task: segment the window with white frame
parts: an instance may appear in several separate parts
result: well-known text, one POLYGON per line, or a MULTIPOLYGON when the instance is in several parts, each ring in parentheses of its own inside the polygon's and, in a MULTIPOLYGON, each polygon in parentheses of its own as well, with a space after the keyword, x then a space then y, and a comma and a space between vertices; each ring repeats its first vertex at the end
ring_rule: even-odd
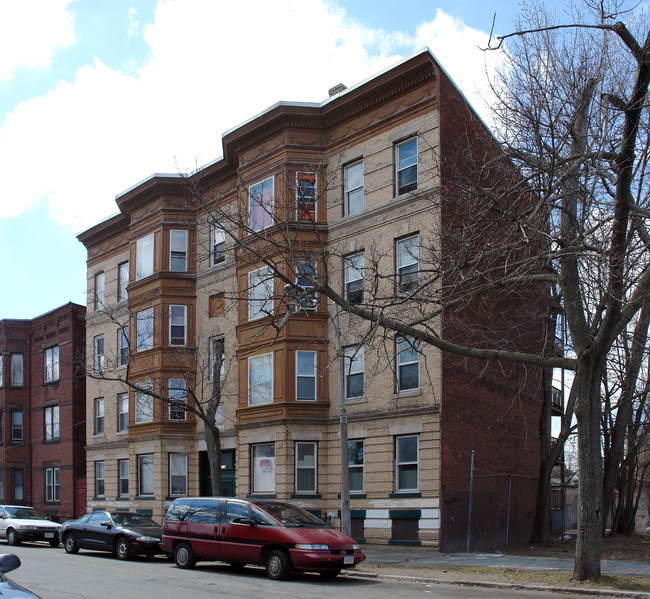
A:
POLYGON ((127 287, 129 283, 129 262, 123 262, 118 265, 118 301, 126 300, 128 297, 127 287))
POLYGON ((129 396, 128 392, 125 392, 117 394, 117 432, 124 432, 128 430, 129 404, 129 396))
POLYGON ((253 493, 275 493, 275 443, 253 444, 251 448, 252 463, 251 467, 252 473, 252 489, 253 493))
POLYGON ((364 253, 360 252, 344 258, 344 274, 345 300, 352 304, 362 304, 364 301, 364 253))
POLYGON ((118 367, 124 366, 128 365, 129 349, 129 327, 126 325, 118 330, 118 367))
POLYGON ((364 393, 364 345, 348 347, 344 349, 345 363, 345 381, 346 399, 363 397, 364 393))
POLYGON ((95 497, 104 497, 105 493, 105 464, 103 460, 101 461, 94 461, 95 469, 95 497))
POLYGON ((136 383, 137 389, 135 393, 135 423, 149 422, 153 420, 153 413, 154 397, 150 394, 153 390, 153 384, 151 381, 136 383))
POLYGON ((104 335, 94 337, 94 368, 97 373, 100 373, 104 371, 106 366, 105 362, 104 343, 104 335))
POLYGON ((56 502, 60 501, 59 467, 50 467, 45 469, 45 498, 47 502, 56 502))
POLYGON ((44 350, 44 382, 47 383, 57 381, 59 380, 59 347, 58 345, 44 350))
POLYGON ((118 493, 119 497, 129 497, 129 459, 119 459, 118 462, 118 493))
POLYGON ((348 442, 348 459, 349 481, 350 493, 362 493, 364 490, 364 440, 352 440, 348 442))
POLYGON ((60 434, 59 405, 54 406, 48 406, 44 408, 44 418, 45 440, 50 441, 60 438, 60 434))
POLYGON ((296 218, 299 220, 312 222, 316 221, 317 176, 315 172, 296 172, 296 218))
POLYGON ((23 410, 11 410, 11 438, 13 443, 19 443, 23 441, 24 434, 23 417, 23 410))
POLYGON ((273 221, 274 197, 274 178, 270 177, 249 187, 249 226, 252 231, 257 231, 270 227, 273 221))
POLYGON ((317 398, 317 383, 316 368, 317 352, 313 351, 296 351, 296 401, 315 401, 317 398))
POLYGON ((265 317, 273 310, 273 301, 274 281, 271 268, 267 266, 248 273, 248 294, 249 298, 248 305, 248 319, 253 320, 265 317))
POLYGON ((210 231, 210 248, 211 246, 210 265, 213 266, 223 263, 225 260, 225 232, 221 224, 217 223, 211 226, 210 231))
POLYGON ((396 465, 396 491, 417 491, 419 483, 419 435, 405 435, 396 437, 395 441, 396 465))
POLYGON ((97 273, 94 278, 94 309, 97 310, 103 309, 105 306, 105 273, 97 273))
POLYGON ((400 195, 417 189, 418 183, 418 155, 417 138, 413 138, 396 145, 396 195, 400 195))
POLYGON ((397 282, 397 290, 398 294, 407 294, 417 289, 419 278, 419 235, 413 236, 396 241, 397 282))
POLYGON ((187 495, 188 483, 188 459, 186 454, 170 453, 169 456, 169 491, 171 496, 182 496, 187 495))
POLYGON ((140 351, 147 350, 153 347, 154 321, 154 313, 153 308, 147 308, 136 313, 136 331, 137 335, 136 340, 136 351, 140 351))
POLYGON ((170 251, 169 264, 170 271, 181 272, 187 271, 188 259, 188 230, 170 230, 170 251))
POLYGON ((344 167, 344 215, 350 215, 362 211, 364 207, 364 166, 363 159, 344 167))
POLYGON ((183 346, 187 345, 187 305, 169 305, 169 335, 170 345, 175 346, 183 346))
POLYGON ((248 358, 248 405, 256 405, 272 403, 273 399, 273 353, 269 353, 258 356, 253 356, 248 358))
POLYGON ((16 501, 24 501, 24 470, 21 468, 12 468, 12 476, 13 498, 16 501))
POLYGON ((105 415, 104 407, 104 398, 94 398, 94 434, 99 435, 104 434, 105 430, 105 423, 104 419, 105 415))
POLYGON ((153 454, 143 454, 137 456, 138 466, 138 496, 152 496, 154 493, 154 461, 153 454))
POLYGON ((138 280, 150 276, 154 270, 154 235, 153 233, 137 240, 136 245, 136 275, 135 279, 138 280))
POLYGON ((23 354, 16 353, 11 355, 11 386, 23 386, 24 382, 24 371, 23 354))
POLYGON ((225 340, 224 336, 218 336, 210 339, 209 344, 209 380, 214 380, 214 371, 216 364, 216 360, 220 359, 220 379, 222 382, 225 378, 225 340))
POLYGON ((295 493, 316 493, 317 487, 317 444, 314 442, 295 442, 295 493))
POLYGON ((172 403, 169 404, 169 419, 177 421, 182 420, 186 420, 186 412, 185 408, 186 398, 186 383, 185 379, 169 379, 168 384, 168 396, 172 403))
MULTIPOLYGON (((303 289, 308 290, 313 288, 313 284, 308 277, 315 281, 317 273, 316 263, 313 261, 300 261, 297 266, 296 279, 296 284, 303 289)), ((316 309, 318 304, 315 292, 303 296, 300 300, 300 307, 303 309, 316 309)))
POLYGON ((412 338, 398 338, 396 343, 397 349, 397 381, 398 391, 414 390, 419 388, 419 362, 420 354, 418 348, 418 343, 412 338))

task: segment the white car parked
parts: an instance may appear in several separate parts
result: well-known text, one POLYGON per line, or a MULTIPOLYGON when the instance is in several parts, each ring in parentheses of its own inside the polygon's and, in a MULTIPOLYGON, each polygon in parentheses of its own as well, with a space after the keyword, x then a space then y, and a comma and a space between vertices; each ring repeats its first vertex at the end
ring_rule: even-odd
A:
POLYGON ((47 519, 39 512, 31 507, 23 506, 1 505, 0 510, 0 538, 6 538, 8 545, 17 545, 24 541, 44 541, 56 548, 59 544, 59 530, 61 525, 47 519))

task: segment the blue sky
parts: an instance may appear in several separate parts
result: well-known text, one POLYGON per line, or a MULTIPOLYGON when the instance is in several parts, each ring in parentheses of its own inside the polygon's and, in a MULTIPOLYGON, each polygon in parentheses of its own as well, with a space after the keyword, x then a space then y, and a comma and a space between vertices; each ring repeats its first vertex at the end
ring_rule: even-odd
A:
POLYGON ((351 86, 427 45, 477 109, 484 84, 485 56, 477 47, 485 45, 495 12, 497 33, 510 31, 519 6, 509 1, 482 2, 471 0, 442 1, 348 0, 241 0, 237 3, 217 0, 1 0, 0 5, 0 173, 3 183, 0 193, 0 318, 32 318, 70 301, 85 304, 85 250, 75 235, 116 212, 115 196, 155 172, 186 172, 221 156, 221 134, 280 100, 319 102, 327 97, 327 90, 339 81, 351 86))

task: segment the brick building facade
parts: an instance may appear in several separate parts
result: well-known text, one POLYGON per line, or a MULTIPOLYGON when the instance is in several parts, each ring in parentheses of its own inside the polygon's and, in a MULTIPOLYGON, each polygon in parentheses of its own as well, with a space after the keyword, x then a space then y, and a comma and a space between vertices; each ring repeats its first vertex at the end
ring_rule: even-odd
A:
POLYGON ((85 348, 85 307, 70 303, 30 320, 0 319, 0 501, 11 504, 31 505, 56 522, 78 517, 86 512, 85 477, 85 377, 81 367, 85 348))
MULTIPOLYGON (((424 249, 438 247, 453 194, 433 203, 446 179, 440 156, 453 155, 464 140, 486 136, 485 128, 427 49, 363 84, 336 92, 322 104, 280 103, 223 136, 223 158, 189 176, 155 175, 117 197, 119 213, 78 236, 88 251, 87 352, 98 375, 87 380, 87 461, 89 508, 134 509, 161 519, 174 496, 209 494, 203 424, 192 414, 153 399, 120 381, 125 378, 163 395, 182 397, 191 390, 200 402, 212 391, 211 361, 216 339, 225 342, 221 409, 217 415, 223 452, 224 494, 293 499, 337 523, 340 514, 341 448, 339 419, 342 388, 348 420, 348 456, 353 536, 369 543, 419 544, 450 549, 466 542, 470 459, 475 450, 477 477, 505 483, 490 489, 478 487, 472 533, 473 547, 503 545, 506 527, 512 542, 525 542, 531 529, 539 461, 538 421, 542 396, 540 371, 488 367, 478 361, 444 355, 430 345, 413 349, 408 339, 390 336, 377 346, 358 317, 343 313, 335 320, 335 308, 323 297, 303 297, 292 307, 286 291, 295 281, 304 287, 305 274, 329 281, 352 304, 366 305, 371 294, 405 295, 424 275, 424 249), (347 366, 341 386, 338 367, 338 337, 347 366), (289 310, 294 310, 284 327, 272 326, 289 310), (364 278, 371 265, 386 277, 364 278)), ((438 324, 451 335, 462 333, 469 320, 518 322, 525 330, 521 344, 532 351, 543 337, 542 323, 518 312, 518 300, 500 297, 502 316, 468 310, 451 322, 441 316, 438 324)))

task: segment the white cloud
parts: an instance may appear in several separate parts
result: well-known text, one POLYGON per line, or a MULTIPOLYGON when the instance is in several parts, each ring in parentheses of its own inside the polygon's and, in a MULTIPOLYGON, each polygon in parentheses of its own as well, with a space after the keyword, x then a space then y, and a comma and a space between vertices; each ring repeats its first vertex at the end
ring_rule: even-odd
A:
POLYGON ((31 66, 45 66, 49 64, 56 49, 61 46, 67 47, 75 43, 74 20, 67 8, 75 0, 3 0, 0 4, 0 82, 10 80, 19 68, 31 66))
POLYGON ((129 9, 127 16, 128 20, 127 34, 129 38, 133 37, 139 34, 140 30, 140 27, 138 19, 138 10, 133 7, 129 9))
POLYGON ((327 90, 340 81, 350 86, 372 75, 425 45, 429 45, 453 78, 466 76, 473 82, 482 66, 471 53, 480 34, 439 12, 432 23, 423 24, 412 38, 406 33, 373 30, 347 18, 341 9, 331 7, 323 0, 249 0, 245 2, 207 2, 203 0, 160 0, 153 21, 143 31, 152 59, 132 77, 113 70, 98 61, 79 70, 73 82, 61 82, 45 96, 21 103, 0 127, 0 165, 14 176, 4 186, 3 215, 14 215, 46 198, 53 218, 77 231, 92 225, 117 211, 114 196, 155 172, 187 171, 221 156, 221 134, 280 100, 319 102, 327 97, 327 90))

